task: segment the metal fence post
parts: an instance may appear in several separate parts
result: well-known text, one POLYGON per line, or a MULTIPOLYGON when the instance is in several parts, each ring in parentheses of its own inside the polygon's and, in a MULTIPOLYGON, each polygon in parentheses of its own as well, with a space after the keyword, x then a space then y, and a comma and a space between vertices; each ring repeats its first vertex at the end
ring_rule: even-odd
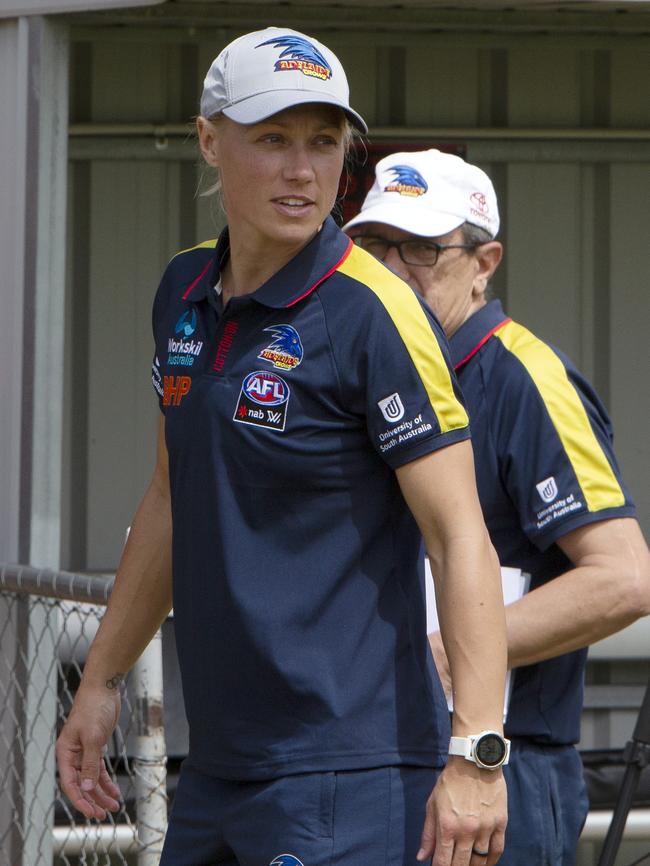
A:
POLYGON ((142 848, 138 855, 138 866, 157 866, 161 854, 167 823, 166 768, 166 748, 163 719, 163 690, 162 633, 159 629, 133 668, 133 679, 135 706, 135 735, 133 759, 135 782, 138 835, 142 848))

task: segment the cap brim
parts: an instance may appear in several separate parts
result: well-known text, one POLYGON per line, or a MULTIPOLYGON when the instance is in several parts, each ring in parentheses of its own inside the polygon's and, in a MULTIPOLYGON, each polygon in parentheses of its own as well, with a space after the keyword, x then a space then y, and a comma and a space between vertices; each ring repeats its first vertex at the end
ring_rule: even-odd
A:
POLYGON ((251 124, 259 122, 279 112, 298 105, 309 104, 325 104, 337 107, 344 111, 351 123, 362 133, 367 133, 368 128, 362 117, 350 108, 342 103, 334 97, 330 97, 317 91, 303 91, 275 89, 263 93, 257 94, 223 109, 223 114, 230 119, 240 124, 251 124))
POLYGON ((436 212, 431 210, 430 206, 421 206, 412 200, 405 201, 395 194, 395 201, 389 202, 383 202, 363 210, 343 227, 344 232, 353 226, 365 223, 382 223, 422 237, 438 237, 444 235, 457 228, 465 222, 464 218, 458 215, 440 211, 436 212))

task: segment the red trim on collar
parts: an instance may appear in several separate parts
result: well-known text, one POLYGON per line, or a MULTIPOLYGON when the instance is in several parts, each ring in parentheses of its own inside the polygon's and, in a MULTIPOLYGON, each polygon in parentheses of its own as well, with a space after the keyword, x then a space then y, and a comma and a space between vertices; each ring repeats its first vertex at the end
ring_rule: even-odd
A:
POLYGON ((303 299, 314 290, 340 267, 349 255, 355 243, 350 238, 347 248, 338 262, 323 276, 300 296, 287 304, 285 308, 288 308, 294 305, 303 299))
POLYGON ((500 329, 513 320, 509 317, 499 323, 485 335, 483 337, 475 347, 458 363, 454 365, 454 369, 456 372, 476 354, 480 349, 489 339, 492 336, 500 329))
POLYGON ((194 280, 182 296, 182 299, 187 299, 188 296, 194 288, 201 280, 205 275, 208 270, 213 263, 213 258, 211 257, 205 266, 200 273, 194 280))

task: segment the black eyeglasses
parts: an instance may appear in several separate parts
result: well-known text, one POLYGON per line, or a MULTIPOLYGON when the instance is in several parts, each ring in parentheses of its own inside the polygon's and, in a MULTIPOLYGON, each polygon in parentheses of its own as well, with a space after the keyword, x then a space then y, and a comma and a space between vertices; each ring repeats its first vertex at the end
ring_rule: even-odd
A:
POLYGON ((405 264, 413 266, 431 266, 435 265, 441 252, 450 249, 474 249, 481 245, 476 243, 470 244, 442 244, 432 241, 411 239, 400 241, 391 241, 382 237, 366 235, 358 235, 353 239, 355 243, 381 261, 385 259, 390 248, 396 248, 401 259, 405 264))

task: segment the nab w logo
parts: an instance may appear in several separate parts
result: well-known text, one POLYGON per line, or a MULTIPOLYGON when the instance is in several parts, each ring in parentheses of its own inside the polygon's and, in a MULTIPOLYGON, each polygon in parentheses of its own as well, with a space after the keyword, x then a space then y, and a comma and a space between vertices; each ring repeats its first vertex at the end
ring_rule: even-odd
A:
POLYGON ((271 410, 267 410, 267 416, 268 420, 274 424, 279 424, 282 419, 282 412, 276 412, 271 410))
POLYGON ((558 495, 558 489, 554 477, 552 476, 536 484, 536 488, 542 500, 546 503, 550 503, 554 501, 558 495))
POLYGON ((387 422, 392 423, 398 421, 404 416, 405 410, 398 392, 396 392, 391 395, 379 401, 378 404, 383 416, 387 422))
POLYGON ((293 855, 289 854, 281 854, 271 861, 270 866, 304 866, 304 864, 297 858, 293 855))

